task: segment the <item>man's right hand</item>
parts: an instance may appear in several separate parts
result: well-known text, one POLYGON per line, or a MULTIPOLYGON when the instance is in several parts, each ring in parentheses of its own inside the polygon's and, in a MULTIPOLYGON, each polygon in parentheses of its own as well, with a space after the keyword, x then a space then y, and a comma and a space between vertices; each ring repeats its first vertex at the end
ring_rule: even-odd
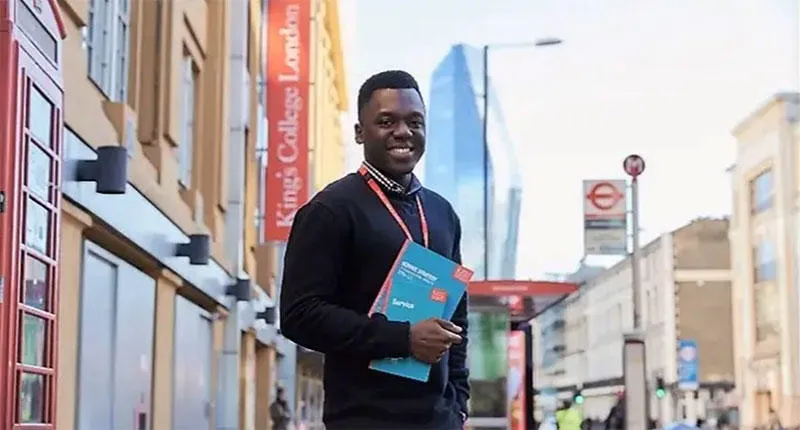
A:
POLYGON ((444 355, 451 345, 462 343, 462 338, 456 333, 460 333, 462 329, 449 321, 438 318, 430 318, 412 325, 410 331, 410 348, 412 356, 419 360, 430 364, 434 364, 441 360, 444 355))

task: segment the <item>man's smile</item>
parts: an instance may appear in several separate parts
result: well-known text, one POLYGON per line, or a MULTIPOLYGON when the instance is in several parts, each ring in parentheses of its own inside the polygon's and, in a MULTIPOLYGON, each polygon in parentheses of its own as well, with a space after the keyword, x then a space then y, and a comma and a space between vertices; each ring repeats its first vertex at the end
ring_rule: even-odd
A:
POLYGON ((387 151, 391 157, 399 161, 405 161, 410 160, 416 150, 410 146, 393 146, 395 147, 390 147, 387 151))

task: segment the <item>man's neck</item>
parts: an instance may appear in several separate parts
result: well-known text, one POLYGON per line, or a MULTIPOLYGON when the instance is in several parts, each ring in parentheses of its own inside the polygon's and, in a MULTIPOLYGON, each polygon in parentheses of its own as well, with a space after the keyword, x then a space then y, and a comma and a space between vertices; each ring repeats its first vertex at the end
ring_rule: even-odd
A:
POLYGON ((364 163, 374 176, 378 176, 379 181, 384 182, 389 182, 383 185, 389 185, 389 189, 395 184, 399 186, 404 189, 407 189, 412 179, 412 174, 410 173, 403 175, 399 177, 392 175, 388 174, 383 170, 378 168, 373 164, 366 161, 364 163))
POLYGON ((408 173, 399 177, 389 177, 401 185, 405 188, 407 188, 410 184, 412 178, 412 174, 408 173))

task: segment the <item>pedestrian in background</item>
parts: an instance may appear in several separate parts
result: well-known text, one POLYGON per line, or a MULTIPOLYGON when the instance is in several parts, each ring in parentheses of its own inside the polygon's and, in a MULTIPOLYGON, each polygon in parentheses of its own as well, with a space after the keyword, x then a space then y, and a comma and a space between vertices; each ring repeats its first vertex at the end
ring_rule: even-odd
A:
POLYGON ((390 321, 382 314, 367 315, 405 240, 412 240, 460 264, 461 224, 450 203, 434 192, 423 187, 412 171, 425 151, 425 106, 416 80, 404 71, 387 71, 369 77, 360 88, 357 101, 358 121, 355 127, 355 139, 364 149, 364 162, 358 173, 349 174, 318 193, 295 214, 286 249, 280 304, 281 328, 283 335, 298 344, 325 354, 324 373, 324 422, 328 430, 383 429, 412 429, 453 430, 462 428, 466 419, 469 388, 466 363, 467 295, 461 300, 451 321, 434 318, 411 325, 407 322, 390 321), (368 364, 374 359, 410 357, 432 364, 428 382, 420 382, 371 370, 368 364))
POLYGON ((605 421, 605 429, 610 430, 625 430, 625 401, 624 396, 618 396, 617 402, 611 409, 605 421))
POLYGON ((272 430, 289 430, 288 428, 291 421, 291 412, 288 403, 285 398, 285 393, 283 387, 277 387, 276 392, 276 398, 270 406, 270 415, 272 422, 272 430))
POLYGON ((769 411, 769 419, 768 430, 785 430, 781 423, 778 413, 774 409, 770 408, 769 411))
POLYGON ((563 402, 561 409, 555 412, 559 430, 582 430, 582 416, 581 411, 574 407, 573 403, 568 400, 563 402))

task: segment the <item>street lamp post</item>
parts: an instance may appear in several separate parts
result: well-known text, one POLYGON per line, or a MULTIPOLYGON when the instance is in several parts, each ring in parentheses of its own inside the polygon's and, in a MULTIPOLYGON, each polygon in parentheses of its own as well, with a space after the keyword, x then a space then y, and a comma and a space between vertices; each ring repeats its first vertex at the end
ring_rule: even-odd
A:
POLYGON ((531 42, 500 44, 487 44, 483 46, 482 78, 483 84, 482 102, 483 106, 482 131, 483 147, 483 227, 484 249, 483 262, 484 280, 489 280, 489 165, 488 119, 489 113, 489 51, 493 48, 531 48, 553 46, 563 44, 562 40, 558 38, 544 38, 531 42))

